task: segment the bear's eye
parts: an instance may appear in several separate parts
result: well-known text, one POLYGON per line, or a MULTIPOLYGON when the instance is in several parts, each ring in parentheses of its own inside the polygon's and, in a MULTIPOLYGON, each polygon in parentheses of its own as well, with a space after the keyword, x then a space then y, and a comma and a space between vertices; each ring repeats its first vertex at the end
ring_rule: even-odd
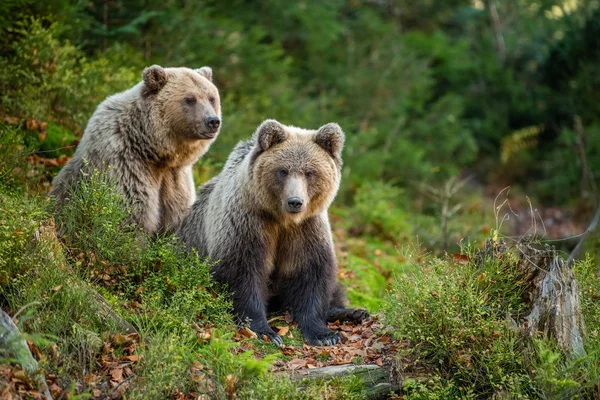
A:
POLYGON ((315 172, 313 170, 309 170, 305 172, 305 176, 309 178, 313 176, 314 176, 315 172))
POLYGON ((183 100, 189 105, 193 105, 196 104, 197 101, 196 98, 192 97, 187 97, 183 100))
POLYGON ((209 101, 211 104, 212 105, 214 106, 216 101, 215 97, 211 97, 210 96, 209 101))
POLYGON ((288 175, 288 171, 284 169, 280 169, 279 171, 278 169, 278 175, 281 177, 286 177, 288 175))

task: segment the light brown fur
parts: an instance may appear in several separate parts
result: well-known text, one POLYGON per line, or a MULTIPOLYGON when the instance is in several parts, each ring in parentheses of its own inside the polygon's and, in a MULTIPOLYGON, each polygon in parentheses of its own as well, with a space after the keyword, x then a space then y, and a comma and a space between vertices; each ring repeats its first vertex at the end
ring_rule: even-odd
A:
POLYGON ((187 68, 163 68, 158 65, 144 69, 142 82, 128 90, 110 97, 100 104, 91 118, 74 156, 54 179, 50 195, 56 198, 59 205, 69 200, 71 190, 76 188, 84 172, 106 169, 133 210, 131 219, 149 233, 173 231, 195 200, 195 186, 193 181, 192 166, 207 150, 218 134, 221 112, 218 89, 212 84, 212 70, 207 67, 194 70, 187 68), (216 126, 209 126, 209 117, 219 122, 216 126))

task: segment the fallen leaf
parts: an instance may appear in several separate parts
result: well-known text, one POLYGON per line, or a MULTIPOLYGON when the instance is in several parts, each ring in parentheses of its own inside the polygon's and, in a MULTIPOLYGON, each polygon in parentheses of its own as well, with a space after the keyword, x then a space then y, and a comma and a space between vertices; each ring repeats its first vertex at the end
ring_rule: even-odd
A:
POLYGON ((248 328, 244 328, 239 330, 239 333, 244 336, 248 338, 258 338, 257 334, 248 328))
POLYGON ((278 334, 281 336, 283 336, 287 334, 289 330, 289 327, 287 326, 280 326, 282 327, 278 327, 278 334))
POLYGON ((140 355, 136 354, 132 354, 134 355, 131 355, 123 357, 124 359, 129 361, 134 362, 138 361, 140 357, 140 355))
POLYGON ((4 122, 9 123, 7 124, 15 125, 19 123, 19 119, 20 118, 16 117, 5 116, 4 118, 4 122))
POLYGON ((234 398, 235 394, 235 390, 236 380, 233 374, 228 374, 226 378, 226 382, 228 398, 234 398))
POLYGON ((122 382, 123 380, 123 370, 119 368, 115 368, 110 371, 111 376, 111 380, 118 382, 122 382))
POLYGON ((44 357, 43 356, 35 345, 31 340, 27 339, 27 343, 30 349, 32 354, 36 357, 36 359, 40 360, 44 357))
POLYGON ((57 398, 62 392, 62 388, 58 385, 55 383, 49 387, 49 390, 53 398, 57 398))
POLYGON ((468 255, 463 254, 459 253, 456 253, 453 255, 453 259, 454 261, 459 263, 460 264, 468 264, 470 261, 470 259, 468 255))
POLYGON ((292 370, 303 368, 308 364, 308 361, 304 359, 295 359, 288 362, 288 368, 292 370))

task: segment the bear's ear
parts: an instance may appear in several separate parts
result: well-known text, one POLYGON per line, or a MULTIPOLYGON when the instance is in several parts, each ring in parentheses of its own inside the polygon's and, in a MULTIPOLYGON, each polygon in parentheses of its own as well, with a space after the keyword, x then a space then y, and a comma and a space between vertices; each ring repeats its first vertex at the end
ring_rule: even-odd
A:
POLYGON ((211 68, 207 66, 205 66, 198 69, 195 69, 195 73, 196 72, 208 79, 208 80, 212 82, 213 77, 213 73, 211 68))
POLYGON ((143 72, 143 81, 146 86, 149 90, 153 92, 157 92, 165 86, 167 82, 167 74, 164 68, 158 65, 152 65, 152 66, 145 68, 143 72))
POLYGON ((260 151, 264 151, 275 145, 284 141, 288 138, 288 134, 285 128, 282 124, 275 120, 270 119, 265 121, 257 128, 256 135, 256 140, 260 151))
POLYGON ((345 140, 345 136, 340 126, 336 123, 330 123, 323 126, 318 130, 315 138, 315 142, 332 156, 336 161, 341 161, 341 154, 345 140))

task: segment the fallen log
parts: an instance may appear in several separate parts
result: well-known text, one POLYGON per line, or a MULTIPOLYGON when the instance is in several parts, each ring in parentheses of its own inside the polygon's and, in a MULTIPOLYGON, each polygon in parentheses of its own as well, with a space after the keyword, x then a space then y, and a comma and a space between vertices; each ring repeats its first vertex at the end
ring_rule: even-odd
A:
POLYGON ((391 365, 381 367, 374 364, 361 365, 349 364, 345 365, 335 365, 326 367, 280 372, 280 374, 287 374, 293 379, 297 381, 301 381, 305 379, 312 380, 327 380, 335 378, 353 375, 358 377, 364 382, 366 389, 366 394, 368 399, 386 399, 391 392, 400 393, 402 386, 402 379, 394 370, 391 365))
POLYGON ((24 338, 10 316, 2 310, 0 310, 0 353, 7 352, 9 357, 13 358, 34 378, 38 385, 38 390, 48 399, 52 400, 44 375, 39 370, 37 362, 33 356, 24 338))

